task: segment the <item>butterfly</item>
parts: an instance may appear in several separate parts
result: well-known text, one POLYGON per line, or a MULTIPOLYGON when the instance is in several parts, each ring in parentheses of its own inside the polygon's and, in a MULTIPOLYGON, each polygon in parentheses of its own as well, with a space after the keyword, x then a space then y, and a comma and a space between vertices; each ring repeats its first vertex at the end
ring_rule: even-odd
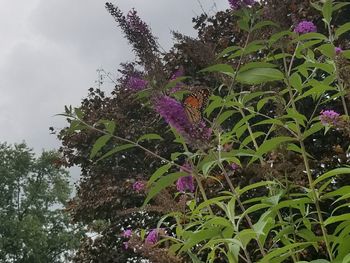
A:
POLYGON ((193 124, 198 124, 202 119, 202 112, 208 100, 210 93, 208 89, 204 88, 200 88, 195 90, 190 94, 183 100, 183 104, 188 120, 193 124))

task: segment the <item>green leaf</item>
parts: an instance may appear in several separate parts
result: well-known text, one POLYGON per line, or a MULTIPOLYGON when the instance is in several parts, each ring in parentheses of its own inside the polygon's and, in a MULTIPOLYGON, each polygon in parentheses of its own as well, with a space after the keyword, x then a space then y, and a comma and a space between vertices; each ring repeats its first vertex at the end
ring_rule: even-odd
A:
POLYGON ((333 44, 332 44, 326 43, 328 44, 324 44, 316 48, 321 51, 322 54, 329 58, 333 58, 335 54, 335 48, 333 44))
POLYGON ((175 172, 162 177, 160 179, 153 183, 143 204, 144 207, 153 197, 154 197, 160 192, 167 187, 171 185, 179 178, 183 176, 186 176, 187 174, 183 172, 175 172))
POLYGON ((350 174, 350 168, 346 167, 342 167, 344 168, 337 168, 327 172, 321 175, 315 180, 313 184, 314 186, 318 183, 330 177, 331 177, 342 174, 350 174))
POLYGON ((153 183, 154 182, 160 177, 167 172, 168 172, 168 171, 172 166, 173 165, 169 163, 167 164, 166 164, 158 168, 152 175, 148 181, 148 186, 151 186, 153 183))
POLYGON ((190 77, 182 76, 180 77, 179 77, 175 79, 168 82, 164 88, 166 90, 167 90, 174 87, 179 83, 189 78, 190 77))
POLYGON ((83 111, 79 108, 74 108, 75 115, 79 118, 78 119, 82 120, 83 118, 83 111))
POLYGON ((136 141, 139 142, 146 140, 163 140, 163 138, 157 134, 144 134, 146 135, 143 135, 136 141))
POLYGON ((322 9, 322 13, 325 21, 326 21, 327 24, 330 24, 332 16, 332 1, 330 0, 326 0, 323 5, 322 9))
POLYGON ((110 140, 112 136, 108 134, 102 136, 97 139, 92 148, 90 155, 90 159, 94 158, 98 152, 102 147, 106 145, 106 143, 110 140))
POLYGON ((219 72, 227 74, 231 76, 233 76, 234 72, 233 67, 227 64, 215 64, 217 65, 213 65, 199 71, 202 72, 219 72))
POLYGON ((291 75, 290 79, 290 83, 293 88, 294 88, 300 93, 302 92, 303 84, 302 85, 302 80, 299 74, 297 73, 299 72, 295 72, 291 75))
POLYGON ((192 261, 192 263, 203 263, 203 261, 199 260, 198 257, 189 250, 187 252, 190 257, 192 261))
POLYGON ((237 74, 237 81, 242 82, 240 83, 252 84, 254 85, 272 81, 282 80, 284 77, 283 73, 280 70, 271 68, 253 68, 237 74))
POLYGON ((250 143, 251 141, 252 143, 253 138, 256 139, 261 136, 266 134, 263 132, 255 132, 251 135, 253 136, 249 135, 244 139, 240 145, 240 149, 244 147, 250 143))
POLYGON ((249 244, 251 240, 256 238, 256 233, 251 229, 245 229, 241 231, 236 235, 236 239, 241 241, 244 248, 246 248, 248 244, 249 244))
POLYGON ((238 194, 241 195, 246 192, 250 190, 255 189, 260 187, 264 187, 269 185, 273 185, 277 183, 276 182, 270 181, 261 181, 263 182, 259 182, 257 183, 251 184, 241 189, 237 190, 238 194))
POLYGON ((133 144, 123 144, 125 145, 118 146, 114 148, 106 153, 95 162, 97 162, 110 156, 118 152, 123 151, 127 149, 135 147, 135 145, 133 144))
POLYGON ((214 161, 210 161, 203 164, 202 169, 204 176, 207 176, 210 170, 214 168, 215 166, 213 165, 217 164, 217 162, 215 159, 214 161))
POLYGON ((305 131, 304 131, 303 135, 303 139, 305 139, 310 136, 319 131, 325 127, 319 122, 315 122, 317 123, 312 124, 310 128, 305 131))
POLYGON ((227 110, 229 111, 226 111, 220 114, 221 115, 217 117, 216 122, 217 125, 221 125, 224 121, 231 117, 235 112, 236 111, 231 110, 227 110))
POLYGON ((333 11, 336 11, 344 7, 345 6, 350 4, 350 2, 341 2, 339 3, 335 3, 334 8, 333 6, 333 11))
POLYGON ((115 126, 116 126, 114 121, 106 120, 101 120, 97 122, 100 123, 104 124, 105 128, 109 134, 113 134, 115 130, 115 126))
POLYGON ((268 26, 279 27, 278 24, 275 23, 271 21, 262 21, 260 22, 255 25, 254 26, 252 29, 252 31, 259 29, 263 27, 268 26))
MULTIPOLYGON (((294 141, 295 139, 291 137, 283 136, 279 137, 277 137, 267 140, 262 144, 261 144, 256 152, 256 155, 261 157, 268 152, 273 150, 277 148, 280 144, 285 142, 294 141)), ((249 164, 258 159, 255 156, 254 159, 253 157, 249 163, 249 164)))
POLYGON ((275 64, 264 62, 251 62, 247 63, 240 68, 239 72, 241 72, 254 68, 275 68, 276 66, 275 64))
POLYGON ((338 216, 332 216, 328 218, 324 221, 325 226, 327 226, 327 225, 342 221, 349 221, 350 219, 350 213, 345 213, 347 214, 343 214, 338 216))
POLYGON ((287 31, 282 31, 274 34, 270 37, 269 42, 269 44, 270 46, 276 42, 280 39, 284 37, 284 36, 288 36, 292 34, 289 30, 285 30, 287 31))
POLYGON ((344 186, 340 188, 333 191, 327 193, 322 196, 321 195, 321 199, 328 199, 328 198, 340 195, 343 196, 345 194, 349 194, 350 192, 350 186, 344 186))
POLYGON ((338 38, 343 34, 350 30, 350 22, 348 22, 344 24, 340 26, 340 27, 336 29, 335 33, 335 37, 338 38))
POLYGON ((307 40, 316 39, 323 40, 327 40, 327 37, 324 35, 319 33, 311 32, 313 33, 309 33, 303 34, 298 37, 293 41, 295 42, 299 42, 307 40))
POLYGON ((221 228, 217 227, 213 227, 209 229, 205 229, 195 232, 187 231, 183 236, 185 237, 183 238, 188 238, 185 242, 183 246, 180 250, 179 253, 186 251, 194 246, 198 244, 204 240, 208 240, 216 236, 220 235, 221 231, 221 228))
POLYGON ((245 55, 259 51, 260 51, 265 48, 266 48, 263 41, 259 40, 255 40, 255 41, 250 42, 245 48, 237 51, 233 54, 228 57, 228 59, 231 59, 245 55))
POLYGON ((75 131, 82 130, 88 128, 87 126, 83 124, 80 120, 72 120, 70 124, 70 126, 68 130, 67 129, 67 133, 71 133, 75 131))
POLYGON ((221 52, 219 53, 217 57, 220 58, 228 55, 233 52, 238 50, 242 48, 238 46, 231 46, 226 48, 221 52))
POLYGON ((263 263, 270 263, 273 258, 279 257, 283 255, 287 252, 292 251, 296 248, 305 248, 309 246, 315 244, 312 242, 303 242, 299 243, 296 243, 287 245, 280 248, 278 248, 274 250, 265 256, 258 262, 263 263))

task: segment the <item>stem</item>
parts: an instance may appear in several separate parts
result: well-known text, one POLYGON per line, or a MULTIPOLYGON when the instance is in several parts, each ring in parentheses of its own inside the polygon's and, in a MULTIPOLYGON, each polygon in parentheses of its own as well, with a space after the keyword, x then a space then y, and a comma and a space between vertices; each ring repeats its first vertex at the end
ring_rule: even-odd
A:
MULTIPOLYGON (((310 187, 315 204, 316 209, 325 244, 327 249, 328 256, 331 261, 333 260, 333 256, 331 250, 327 234, 327 230, 325 227, 323 218, 319 203, 319 200, 313 182, 312 174, 310 169, 309 162, 306 151, 299 122, 295 121, 297 129, 297 138, 299 142, 306 171, 309 183, 309 187, 310 187)), ((290 101, 293 109, 297 112, 297 109, 293 95, 293 93, 289 79, 296 52, 294 52, 288 68, 287 63, 284 57, 283 60, 285 71, 285 75, 287 83, 288 92, 290 97, 290 101)), ((296 48, 297 49, 299 41, 296 48)))
MULTIPOLYGON (((226 171, 221 162, 221 155, 219 150, 219 157, 214 153, 214 156, 219 160, 218 164, 224 175, 225 179, 227 182, 231 191, 235 197, 238 204, 243 213, 245 213, 246 210, 243 205, 236 190, 231 181, 226 171)), ((266 254, 263 247, 263 244, 259 241, 258 236, 257 236, 256 240, 258 244, 260 252, 264 257, 266 254)), ((245 214, 245 217, 248 223, 249 227, 253 230, 254 230, 254 227, 252 222, 251 219, 248 214, 245 214)), ((220 135, 219 137, 219 148, 220 150, 220 135)))
MULTIPOLYGON (((239 59, 238 63, 236 67, 234 76, 233 77, 230 85, 229 88, 228 94, 231 94, 233 87, 233 85, 235 82, 237 75, 239 69, 244 55, 245 50, 249 42, 251 32, 249 31, 245 42, 244 44, 242 53, 239 59)), ((223 110, 225 106, 225 104, 224 102, 220 109, 218 114, 217 115, 216 119, 215 118, 213 122, 214 124, 213 129, 215 126, 216 120, 219 117, 223 110)))

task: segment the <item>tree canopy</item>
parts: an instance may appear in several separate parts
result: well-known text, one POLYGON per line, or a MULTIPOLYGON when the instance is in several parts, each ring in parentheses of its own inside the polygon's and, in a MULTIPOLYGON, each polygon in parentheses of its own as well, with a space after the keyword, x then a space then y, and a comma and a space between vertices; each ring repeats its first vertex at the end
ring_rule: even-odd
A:
POLYGON ((77 246, 82 235, 80 229, 77 225, 71 224, 68 216, 63 209, 70 197, 71 191, 68 172, 59 165, 59 153, 52 151, 44 151, 38 158, 24 143, 12 145, 0 143, 0 251, 0 262, 15 262, 32 263, 61 262, 70 257, 77 246))

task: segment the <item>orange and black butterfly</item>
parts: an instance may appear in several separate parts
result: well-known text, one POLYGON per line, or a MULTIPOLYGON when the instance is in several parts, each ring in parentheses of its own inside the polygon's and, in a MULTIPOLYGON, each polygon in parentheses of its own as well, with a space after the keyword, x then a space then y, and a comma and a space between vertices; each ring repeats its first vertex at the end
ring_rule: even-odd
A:
POLYGON ((202 89, 196 89, 183 100, 183 104, 188 120, 193 124, 198 124, 202 119, 202 112, 208 100, 210 94, 209 90, 205 88, 200 88, 202 89))

